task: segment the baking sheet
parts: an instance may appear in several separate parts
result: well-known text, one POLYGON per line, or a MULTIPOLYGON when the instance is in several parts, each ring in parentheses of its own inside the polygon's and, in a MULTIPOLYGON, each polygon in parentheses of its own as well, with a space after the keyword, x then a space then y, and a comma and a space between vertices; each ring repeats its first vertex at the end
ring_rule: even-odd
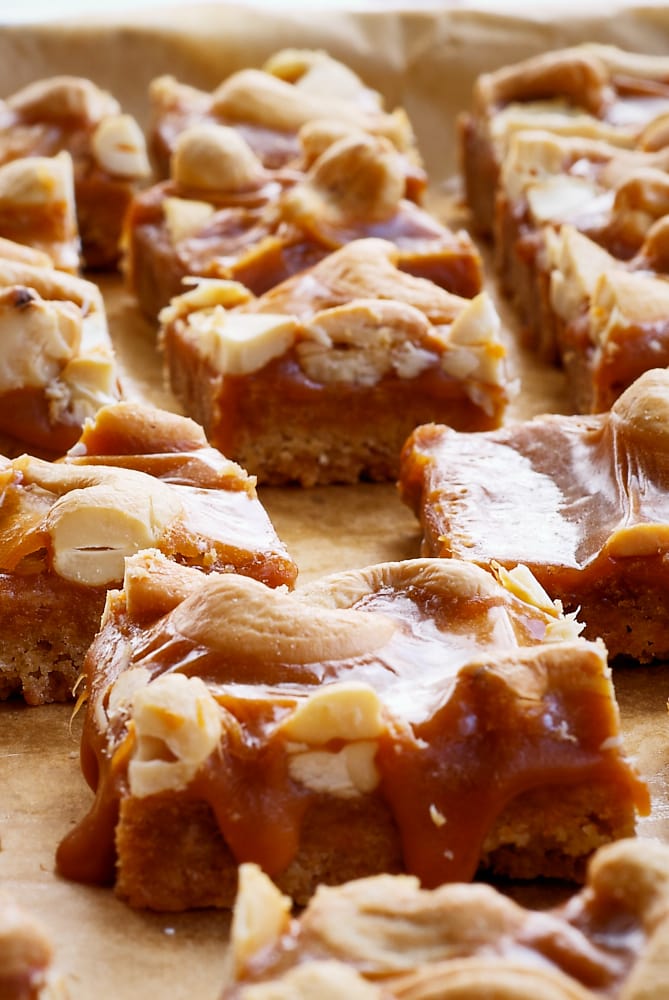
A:
MULTIPOLYGON (((468 3, 428 10, 358 12, 278 13, 217 5, 106 16, 54 25, 6 26, 0 29, 0 93, 9 93, 32 79, 63 72, 90 76, 146 123, 146 87, 154 76, 168 71, 187 83, 209 88, 243 65, 257 65, 282 46, 322 47, 347 62, 387 96, 388 105, 404 104, 412 117, 432 180, 431 208, 453 219, 454 116, 466 103, 475 74, 543 49, 589 39, 655 52, 669 52, 669 7, 607 7, 602 14, 564 16, 559 6, 546 4, 533 13, 468 3)), ((215 1000, 221 988, 230 915, 214 911, 164 915, 131 911, 108 891, 65 882, 53 874, 56 843, 86 811, 92 797, 80 774, 78 760, 79 725, 68 705, 31 709, 13 703, 0 705, 0 883, 48 926, 54 942, 57 965, 71 1000, 138 1000, 153 992, 163 1000, 215 1000)), ((327 572, 419 555, 419 529, 411 512, 400 503, 394 484, 261 491, 261 498, 299 567, 302 584, 327 572)), ((653 813, 639 823, 639 833, 669 841, 669 736, 666 703, 669 687, 665 666, 617 669, 615 679, 627 748, 650 783, 653 813)), ((103 278, 102 285, 128 395, 178 410, 163 382, 155 349, 155 327, 141 316, 118 278, 103 278)), ((521 352, 512 340, 513 317, 506 303, 498 299, 513 370, 521 379, 522 390, 509 409, 509 421, 545 411, 568 412, 563 375, 521 352)), ((534 902, 550 901, 550 892, 535 886, 534 902)))

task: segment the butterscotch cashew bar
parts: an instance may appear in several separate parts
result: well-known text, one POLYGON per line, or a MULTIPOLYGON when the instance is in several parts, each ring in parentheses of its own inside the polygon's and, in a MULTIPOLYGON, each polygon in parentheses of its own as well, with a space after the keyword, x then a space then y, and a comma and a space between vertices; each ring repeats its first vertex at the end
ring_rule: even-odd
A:
POLYGON ((7 637, 0 660, 0 699, 19 693, 31 704, 69 700, 85 655, 100 622, 108 588, 122 582, 125 557, 147 546, 159 546, 170 558, 197 567, 203 572, 236 570, 253 575, 269 586, 293 586, 298 570, 275 531, 257 495, 254 479, 208 444, 201 427, 189 419, 136 403, 122 402, 106 405, 86 422, 79 440, 62 460, 52 463, 25 454, 13 460, 3 459, 0 471, 0 629, 7 637))
MULTIPOLYGON (((495 431, 466 435, 435 425, 418 428, 404 446, 400 474, 401 494, 422 522, 425 550, 435 556, 463 559, 485 566, 497 563, 507 568, 526 563, 552 599, 560 601, 566 612, 580 611, 587 637, 602 637, 612 657, 623 655, 645 662, 666 657, 666 553, 669 536, 669 509, 666 502, 667 454, 666 416, 669 373, 664 368, 645 371, 616 401, 610 411, 588 416, 546 415, 495 431), (564 457, 556 466, 555 454, 564 457)), ((627 296, 633 293, 638 309, 656 321, 658 300, 651 294, 636 298, 643 276, 604 271, 598 282, 603 315, 624 317, 627 296)))
POLYGON ((412 427, 441 414, 464 429, 496 425, 516 385, 508 372, 499 319, 489 296, 484 291, 470 300, 448 292, 429 281, 401 270, 403 254, 386 240, 356 240, 258 298, 251 296, 235 282, 210 280, 176 298, 161 313, 160 343, 173 390, 187 411, 202 423, 212 441, 265 482, 350 482, 362 477, 382 479, 395 476, 398 452, 412 427))
MULTIPOLYGON (((3 124, 0 130, 0 164, 38 154, 53 158, 64 152, 72 158, 78 232, 81 236, 83 262, 89 267, 106 268, 115 265, 119 257, 122 218, 135 191, 150 178, 151 171, 143 132, 135 118, 124 112, 115 98, 86 78, 69 75, 60 75, 32 82, 3 102, 3 124)), ((80 261, 69 258, 61 264, 74 271, 80 261)))
POLYGON ((643 138, 655 119, 666 114, 669 104, 666 88, 669 66, 665 58, 623 51, 615 47, 588 43, 537 55, 480 76, 474 84, 471 109, 459 118, 459 137, 468 200, 479 228, 490 233, 494 227, 495 197, 501 169, 511 138, 526 129, 542 129, 558 135, 573 136, 605 141, 622 149, 659 147, 650 136, 643 138))
MULTIPOLYGON (((87 657, 85 687, 87 705, 81 759, 91 761, 97 805, 57 850, 60 873, 82 881, 115 880, 116 892, 133 905, 167 910, 230 905, 239 862, 252 860, 270 874, 280 891, 304 902, 319 882, 338 883, 364 874, 408 871, 430 885, 471 877, 479 867, 530 877, 540 872, 573 876, 597 845, 632 832, 635 808, 647 809, 646 793, 622 754, 617 711, 603 645, 578 638, 578 624, 551 601, 526 571, 492 574, 456 560, 409 560, 338 574, 288 593, 233 574, 202 574, 148 550, 127 559, 123 588, 109 591, 100 632, 87 657)), ((250 939, 261 942, 286 919, 282 897, 261 886, 262 914, 250 907, 239 924, 263 923, 250 939)))

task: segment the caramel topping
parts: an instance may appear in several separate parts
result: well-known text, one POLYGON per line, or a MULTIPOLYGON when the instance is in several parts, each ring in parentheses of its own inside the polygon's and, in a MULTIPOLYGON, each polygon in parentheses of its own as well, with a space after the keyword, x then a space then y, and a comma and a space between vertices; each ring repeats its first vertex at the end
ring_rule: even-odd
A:
POLYGON ((255 479, 209 444, 200 425, 190 418, 134 402, 120 402, 99 408, 94 417, 86 421, 79 439, 63 459, 68 465, 100 465, 132 468, 175 484, 192 485, 208 489, 243 490, 251 497, 255 497, 255 479))
POLYGON ((203 441, 199 428, 191 420, 130 404, 105 409, 99 424, 92 424, 84 434, 77 456, 69 456, 64 463, 50 463, 24 456, 9 463, 3 472, 4 488, 0 510, 0 559, 4 568, 25 571, 51 570, 68 579, 94 587, 122 581, 124 556, 148 546, 157 546, 170 557, 208 569, 225 570, 231 566, 272 583, 293 583, 296 571, 255 493, 254 480, 203 441), (171 428, 178 433, 173 441, 165 440, 171 428), (192 450, 179 451, 179 441, 192 446, 192 450), (93 455, 97 447, 104 447, 110 454, 93 455), (138 447, 137 453, 127 454, 128 447, 138 447))
MULTIPOLYGON (((588 417, 542 417, 510 428, 468 436, 443 428, 419 428, 406 452, 408 474, 412 451, 432 456, 434 485, 448 497, 450 530, 441 540, 443 554, 460 555, 468 559, 523 562, 536 572, 543 566, 560 566, 567 570, 582 570, 605 558, 603 549, 620 531, 639 540, 650 524, 659 527, 669 519, 669 503, 658 475, 665 466, 664 433, 646 439, 639 434, 637 426, 661 427, 662 395, 653 391, 656 383, 666 384, 666 374, 658 369, 644 374, 616 403, 610 413, 588 417), (509 520, 508 509, 523 510, 522 522, 509 520), (504 503, 484 502, 482 497, 497 497, 503 488, 504 503)), ((407 475, 402 476, 405 497, 411 500, 413 484, 407 475)))
POLYGON ((584 44, 535 56, 479 77, 474 92, 476 110, 478 114, 493 113, 514 102, 529 106, 537 102, 562 101, 572 108, 583 109, 594 119, 607 123, 621 133, 620 141, 631 143, 646 125, 669 108, 669 65, 664 58, 625 52, 613 46, 584 44))
POLYGON ((248 304, 248 311, 283 312, 300 316, 307 310, 313 312, 360 298, 369 298, 372 288, 376 298, 406 303, 423 312, 432 324, 450 324, 463 307, 463 299, 420 279, 399 271, 396 264, 400 252, 390 242, 379 239, 359 240, 326 258, 317 268, 305 275, 298 275, 248 304))
MULTIPOLYGON (((551 630, 560 613, 539 589, 513 579, 509 590, 475 566, 443 560, 418 560, 344 573, 289 595, 236 576, 199 576, 191 584, 183 567, 173 572, 160 553, 146 552, 128 560, 124 590, 109 597, 102 630, 87 659, 89 705, 83 741, 84 756, 97 756, 97 800, 92 812, 59 848, 59 869, 74 878, 107 878, 113 831, 107 818, 115 816, 129 761, 137 759, 132 686, 123 700, 112 693, 124 677, 137 676, 144 704, 160 678, 180 674, 201 679, 219 707, 223 733, 216 749, 190 781, 188 793, 209 802, 225 840, 238 860, 254 860, 270 873, 280 873, 297 851, 301 818, 311 795, 353 796, 380 789, 400 830, 406 867, 429 885, 474 874, 486 834, 506 803, 528 788, 599 779, 626 787, 641 809, 646 807, 645 792, 618 751, 618 718, 602 646, 578 640, 560 641, 551 630)), ((174 782, 182 788, 183 768, 174 782)), ((144 742, 140 760, 148 761, 144 742)))

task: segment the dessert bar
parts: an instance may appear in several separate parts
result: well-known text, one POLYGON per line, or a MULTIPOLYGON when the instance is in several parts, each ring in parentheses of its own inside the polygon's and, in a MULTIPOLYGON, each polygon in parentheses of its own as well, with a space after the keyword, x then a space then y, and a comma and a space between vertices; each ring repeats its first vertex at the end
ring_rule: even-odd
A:
POLYGON ((117 363, 108 330, 104 302, 98 287, 90 281, 54 269, 43 255, 3 240, 0 244, 0 449, 4 457, 14 457, 26 451, 43 458, 59 458, 77 441, 86 420, 102 406, 118 400, 121 394, 117 363))
POLYGON ((167 910, 232 904, 239 862, 255 861, 295 900, 305 902, 319 883, 338 883, 372 873, 409 871, 427 886, 471 878, 481 869, 517 877, 582 877, 584 861, 598 845, 633 833, 636 811, 648 811, 647 790, 623 755, 617 707, 603 645, 579 639, 580 625, 559 612, 527 571, 494 575, 457 560, 410 560, 341 573, 288 593, 235 574, 204 574, 148 550, 127 559, 123 589, 109 592, 101 629, 85 660, 86 713, 81 748, 82 772, 96 794, 90 811, 59 845, 56 862, 61 875, 85 882, 110 884, 133 906, 167 910))
POLYGON ((114 266, 118 258, 122 219, 134 191, 150 177, 150 169, 143 132, 135 119, 124 112, 114 97, 86 78, 64 75, 34 81, 0 103, 0 164, 33 155, 52 158, 63 151, 72 157, 77 216, 85 264, 93 268, 114 266))
POLYGON ((258 498, 253 479, 207 444, 201 429, 193 421, 149 407, 121 403, 102 412, 96 424, 85 429, 82 440, 66 462, 47 462, 25 454, 11 461, 3 459, 0 472, 0 634, 4 635, 0 663, 0 698, 20 693, 30 705, 70 698, 87 649, 98 629, 108 587, 122 582, 125 556, 150 545, 159 548, 172 559, 207 570, 230 571, 251 575, 269 586, 293 585, 297 572, 258 498))
MULTIPOLYGON (((136 196, 126 220, 124 241, 127 249, 124 271, 143 311, 154 316, 184 289, 182 283, 189 275, 238 279, 257 296, 354 239, 370 236, 388 239, 399 248, 398 267, 429 279, 453 292, 470 298, 482 289, 481 255, 465 231, 453 232, 405 196, 406 180, 405 160, 388 140, 356 131, 340 135, 338 128, 328 142, 322 129, 319 143, 325 146, 310 164, 305 150, 305 172, 294 169, 267 170, 240 134, 230 127, 210 124, 189 127, 177 138, 170 179, 136 196)), ((314 143, 313 128, 304 141, 314 143)))
POLYGON ((486 292, 470 300, 453 295, 427 280, 398 270, 400 251, 386 240, 370 239, 351 243, 256 299, 239 283, 204 279, 162 311, 160 339, 170 386, 186 411, 201 423, 210 441, 266 483, 325 483, 393 479, 397 474, 400 448, 412 427, 429 420, 441 420, 466 431, 498 426, 515 385, 507 372, 499 318, 486 292))
POLYGON ((204 123, 227 125, 237 129, 266 167, 274 168, 303 162, 298 134, 303 127, 315 123, 324 122, 388 138, 406 159, 407 196, 418 201, 426 185, 426 178, 417 149, 411 123, 401 107, 388 114, 384 109, 381 95, 365 85, 351 69, 321 50, 284 49, 271 56, 260 69, 247 68, 231 74, 211 94, 182 83, 167 74, 155 79, 150 86, 151 123, 149 130, 149 149, 159 176, 169 177, 170 161, 179 134, 190 125, 204 123))
POLYGON ((586 43, 577 46, 540 54, 480 76, 475 83, 471 110, 462 114, 458 122, 461 156, 467 196, 477 226, 481 231, 491 233, 493 226, 499 173, 512 136, 528 129, 542 129, 553 133, 602 141, 622 148, 658 149, 662 144, 667 129, 658 126, 654 119, 662 120, 669 111, 669 58, 625 51, 614 46, 586 43))
POLYGON ((603 638, 611 657, 624 655, 643 662, 669 657, 669 577, 667 553, 669 542, 668 439, 669 369, 653 369, 646 372, 618 398, 610 411, 592 416, 544 416, 489 432, 466 435, 436 424, 416 428, 403 449, 400 477, 400 494, 421 520, 424 554, 464 560, 485 567, 527 565, 553 599, 561 602, 567 612, 578 611, 589 639, 603 638))

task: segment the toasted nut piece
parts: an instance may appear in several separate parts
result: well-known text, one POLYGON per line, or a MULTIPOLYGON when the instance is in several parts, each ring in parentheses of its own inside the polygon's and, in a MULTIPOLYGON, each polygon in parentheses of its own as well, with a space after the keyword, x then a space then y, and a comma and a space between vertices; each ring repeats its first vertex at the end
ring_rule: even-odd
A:
POLYGON ((517 132, 510 138, 508 152, 503 161, 501 180, 503 186, 509 197, 514 200, 523 198, 529 189, 563 173, 565 161, 572 152, 584 156, 590 153, 594 155, 598 154, 604 158, 611 155, 611 147, 593 140, 574 139, 557 136, 541 130, 530 130, 517 132))
POLYGON ((624 147, 632 147, 633 139, 629 133, 621 131, 620 127, 597 118, 570 104, 562 98, 556 98, 519 103, 513 102, 496 113, 490 122, 490 132, 496 147, 498 158, 502 158, 512 136, 517 132, 540 129, 555 135, 576 136, 624 147))
POLYGON ((314 216, 327 222, 343 224, 354 220, 384 221, 394 214, 404 193, 406 180, 405 172, 396 149, 387 140, 352 131, 326 148, 310 169, 306 180, 287 193, 284 200, 285 211, 293 217, 314 216))
POLYGON ((92 81, 80 77, 63 75, 33 82, 7 99, 7 104, 15 111, 34 120, 51 120, 74 119, 87 124, 98 123, 104 116, 117 115, 120 111, 119 103, 108 93, 97 87, 92 81))
MULTIPOLYGON (((646 933, 651 933, 657 929, 660 920, 666 920, 667 884, 667 866, 662 845, 649 839, 644 842, 643 852, 638 850, 638 842, 627 839, 606 846, 596 853, 591 862, 589 870, 589 879, 591 890, 600 900, 600 904, 603 908, 608 901, 617 907, 621 907, 640 917, 646 933)), ((631 998, 636 993, 627 993, 631 998)))
POLYGON ((12 241, 0 236, 0 259, 39 268, 52 268, 54 265, 49 255, 32 247, 12 241))
POLYGON ((525 602, 534 606, 550 615, 558 617, 563 608, 557 603, 552 601, 542 586, 527 566, 520 564, 509 571, 499 564, 494 563, 492 568, 497 579, 504 588, 525 602))
POLYGON ((317 960, 303 963, 288 970, 281 978, 269 982, 244 985, 239 994, 241 1000, 312 1000, 317 997, 321 1000, 388 1000, 390 995, 385 988, 368 981, 362 975, 349 965, 332 960, 317 960))
POLYGON ((86 419, 93 417, 101 406, 111 404, 119 399, 116 363, 112 349, 103 342, 96 344, 92 337, 87 337, 85 322, 81 354, 71 359, 62 370, 58 382, 62 384, 65 399, 59 403, 56 397, 60 395, 55 385, 48 386, 46 392, 47 397, 52 397, 50 405, 52 420, 57 420, 59 415, 59 404, 65 407, 77 424, 83 425, 86 419))
POLYGON ((210 101, 210 96, 202 90, 180 82, 172 75, 165 74, 153 79, 149 85, 149 99, 152 106, 156 111, 161 110, 167 111, 183 105, 193 109, 198 108, 204 113, 208 108, 210 101))
POLYGON ((353 610, 316 609, 307 621, 291 595, 280 590, 271 590, 253 579, 232 574, 217 574, 206 578, 206 585, 178 606, 170 616, 175 626, 186 636, 224 654, 234 663, 241 655, 246 663, 256 657, 266 664, 298 665, 363 655, 386 644, 393 636, 397 625, 392 619, 382 614, 375 615, 353 610), (226 611, 228 607, 234 608, 234 629, 229 627, 226 611))
POLYGON ((637 146, 640 150, 652 152, 653 151, 664 150, 669 144, 669 113, 665 113, 653 119, 647 124, 638 137, 637 146))
POLYGON ((170 240, 174 246, 182 240, 198 232, 209 220, 215 212, 214 206, 209 202, 172 196, 165 199, 163 203, 163 210, 165 222, 170 240))
POLYGON ((213 92, 210 112, 234 122, 246 122, 296 134, 306 122, 318 118, 338 119, 353 123, 363 130, 388 137, 400 149, 408 148, 414 138, 406 116, 400 110, 390 115, 364 107, 358 103, 335 96, 318 94, 290 84, 275 76, 259 70, 245 69, 233 74, 213 92))
POLYGON ((31 387, 44 387, 57 377, 79 349, 82 335, 82 320, 80 311, 72 302, 46 301, 33 289, 22 286, 14 286, 0 290, 0 392, 5 393, 20 386, 31 387))
POLYGON ((373 739, 379 736, 385 728, 381 703, 374 689, 365 684, 351 681, 328 684, 316 690, 304 701, 299 704, 295 710, 280 726, 279 730, 286 739, 312 746, 323 745, 333 739, 343 739, 348 741, 373 739))
POLYGON ((145 178, 150 176, 151 172, 144 135, 137 122, 130 114, 120 114, 104 118, 95 129, 91 139, 93 152, 100 166, 110 174, 127 178, 145 178))
POLYGON ((120 673, 111 688, 107 701, 100 699, 95 701, 96 708, 104 717, 99 731, 104 731, 107 727, 108 721, 120 714, 129 713, 136 693, 147 686, 151 680, 151 675, 147 667, 133 667, 120 673))
POLYGON ((26 484, 32 483, 60 495, 45 518, 44 527, 51 534, 53 567, 57 573, 67 579, 89 585, 102 586, 123 580, 124 557, 142 548, 156 546, 163 533, 182 513, 182 506, 176 494, 165 483, 132 470, 58 465, 25 456, 14 463, 26 484))
POLYGON ((151 683, 137 689, 132 700, 132 717, 134 724, 135 746, 128 768, 130 794, 140 797, 186 786, 200 767, 219 744, 222 732, 222 715, 221 710, 202 679, 174 673, 160 675, 151 683))
POLYGON ((445 371, 458 378, 471 379, 492 384, 502 385, 506 384, 505 361, 506 352, 500 338, 501 322, 489 295, 483 292, 467 303, 465 307, 455 319, 448 332, 447 350, 442 356, 442 365, 445 371))
POLYGON ((603 271, 595 282, 591 297, 590 324, 591 337, 597 344, 606 345, 611 330, 624 328, 632 324, 648 324, 665 322, 669 311, 669 284, 650 275, 639 272, 629 272, 620 268, 603 271))
POLYGON ((212 123, 203 123, 188 127, 178 136, 171 162, 171 172, 173 180, 182 187, 221 192, 243 191, 259 186, 267 176, 262 164, 249 145, 236 129, 212 123))
POLYGON ((515 100, 525 101, 535 99, 547 93, 557 93, 564 96, 572 104, 585 109, 595 116, 599 115, 612 97, 606 68, 598 54, 583 47, 573 48, 553 52, 548 56, 532 57, 489 74, 483 74, 476 83, 475 98, 478 103, 503 105, 515 100))
POLYGON ((621 528, 611 535, 602 549, 602 554, 606 557, 620 558, 631 557, 651 557, 664 553, 669 545, 669 527, 665 524, 652 524, 644 523, 621 528))
POLYGON ((202 310, 191 314, 188 319, 188 333, 193 335, 203 356, 220 372, 231 375, 247 374, 261 368, 274 358, 283 355, 293 343, 297 322, 295 317, 265 313, 228 313, 219 305, 211 309, 202 310))
POLYGON ((298 136, 306 164, 310 166, 331 146, 336 142, 352 135, 360 136, 366 134, 356 125, 348 122, 335 119, 316 119, 306 123, 300 130, 298 136))
POLYGON ((570 225, 561 225, 557 234, 553 234, 547 244, 549 259, 552 268, 550 289, 551 303, 556 312, 566 321, 576 317, 585 303, 591 298, 599 275, 609 268, 619 266, 617 261, 605 250, 570 225))
POLYGON ((29 156, 8 162, 0 167, 0 201, 5 201, 16 206, 42 204, 57 202, 74 204, 74 185, 72 159, 69 153, 62 152, 54 157, 29 156))
POLYGON ((353 798, 373 791, 379 783, 380 776, 375 764, 375 757, 378 747, 376 741, 362 740, 348 744, 337 752, 307 750, 291 753, 289 760, 289 772, 292 779, 318 793, 343 798, 353 798))
POLYGON ((249 301, 253 297, 249 290, 241 283, 222 279, 197 277, 193 288, 179 296, 174 297, 168 306, 160 311, 159 320, 161 324, 168 324, 199 310, 221 306, 229 308, 249 301))
POLYGON ((290 922, 291 900, 282 894, 271 880, 254 863, 244 863, 239 866, 237 895, 235 903, 230 934, 234 972, 237 976, 242 973, 249 959, 261 950, 272 946, 288 928, 290 922))
POLYGON ((526 193, 529 206, 534 220, 538 223, 548 222, 554 219, 566 218, 574 215, 590 203, 597 192, 597 187, 590 179, 566 174, 555 174, 528 188, 526 193))
POLYGON ((320 94, 330 98, 334 96, 351 101, 365 101, 369 106, 380 109, 381 99, 379 94, 366 87, 358 75, 351 69, 322 50, 284 49, 274 54, 263 66, 263 70, 314 94, 320 94))
POLYGON ((661 442, 666 447, 668 440, 669 403, 666 393, 666 369, 650 369, 641 375, 618 399, 614 404, 611 411, 611 418, 618 431, 632 432, 654 443, 654 451, 661 442))
POLYGON ((311 380, 325 384, 339 381, 371 386, 393 370, 402 377, 413 377, 436 360, 435 345, 431 340, 431 326, 421 311, 405 303, 378 299, 357 299, 345 305, 337 306, 315 314, 305 332, 309 337, 297 342, 296 354, 301 367, 311 380))

